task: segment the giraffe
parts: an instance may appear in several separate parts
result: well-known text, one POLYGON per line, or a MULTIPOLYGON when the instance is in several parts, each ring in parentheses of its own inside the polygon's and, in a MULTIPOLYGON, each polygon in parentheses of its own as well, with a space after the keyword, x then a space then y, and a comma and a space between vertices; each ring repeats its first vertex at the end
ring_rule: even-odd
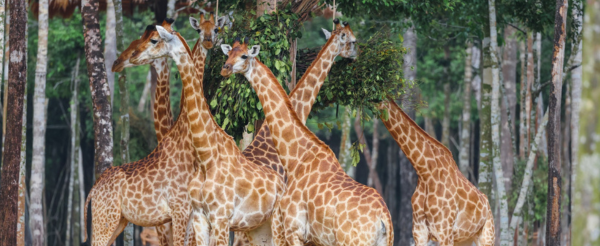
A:
POLYGON ((387 100, 380 104, 379 108, 388 111, 388 119, 381 117, 384 124, 416 170, 418 177, 418 184, 412 198, 413 218, 413 235, 416 246, 425 246, 430 239, 439 242, 441 246, 450 245, 470 245, 474 242, 478 245, 493 245, 495 237, 493 215, 487 197, 465 178, 458 168, 450 152, 445 146, 429 135, 404 113, 400 107, 392 100, 387 100))
MULTIPOLYGON (((336 57, 341 56, 345 58, 356 59, 358 53, 356 43, 356 38, 350 26, 347 22, 340 23, 338 19, 333 19, 336 29, 330 32, 322 28, 327 41, 315 59, 298 82, 295 88, 290 92, 289 96, 292 106, 298 117, 304 125, 307 119, 319 91, 336 57)), ((257 164, 267 166, 277 171, 282 178, 285 178, 284 168, 280 161, 267 124, 263 124, 259 130, 251 143, 243 152, 247 158, 257 164)))
MULTIPOLYGON (((355 181, 344 172, 331 149, 314 135, 297 116, 287 95, 270 70, 256 58, 260 50, 260 45, 255 45, 248 49, 247 38, 244 43, 234 42, 233 47, 229 45, 221 45, 223 52, 229 56, 220 73, 226 77, 234 73, 241 73, 249 80, 261 101, 272 138, 288 178, 287 188, 275 210, 272 223, 273 240, 275 245, 301 245, 305 243, 314 243, 320 245, 393 245, 393 231, 390 214, 382 197, 372 188, 363 185, 355 181)), ((341 42, 346 42, 348 37, 340 36, 341 42)))
POLYGON ((174 60, 180 72, 183 84, 184 102, 189 111, 187 117, 190 124, 190 133, 193 147, 196 151, 196 157, 201 163, 195 178, 188 185, 189 194, 192 201, 193 211, 191 218, 197 242, 203 245, 227 245, 229 240, 229 230, 248 232, 258 228, 270 219, 272 212, 284 189, 284 184, 275 171, 267 167, 256 165, 247 160, 241 153, 232 137, 226 134, 213 119, 210 110, 203 93, 202 83, 194 73, 203 73, 203 67, 194 66, 184 39, 177 33, 172 33, 157 25, 156 28, 136 49, 130 60, 134 64, 147 60, 168 56, 174 60))

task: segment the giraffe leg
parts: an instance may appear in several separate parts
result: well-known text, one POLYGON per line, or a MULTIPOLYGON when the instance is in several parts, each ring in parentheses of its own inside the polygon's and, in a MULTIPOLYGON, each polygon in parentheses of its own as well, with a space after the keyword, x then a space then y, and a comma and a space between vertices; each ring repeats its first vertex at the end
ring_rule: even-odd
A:
POLYGON ((112 214, 105 218, 101 218, 104 216, 96 216, 92 218, 92 246, 107 246, 113 243, 121 232, 123 231, 128 222, 125 218, 117 218, 121 216, 112 214))
POLYGON ((193 212, 190 218, 190 222, 188 226, 188 230, 189 230, 188 234, 191 234, 189 243, 186 245, 207 246, 210 245, 208 241, 209 237, 210 225, 207 218, 203 214, 199 212, 193 212))
POLYGON ((475 243, 479 246, 493 246, 495 241, 495 229, 494 224, 493 217, 490 215, 481 231, 478 242, 475 243))
POLYGON ((224 218, 220 219, 216 219, 215 223, 211 223, 212 227, 212 229, 210 233, 210 238, 209 245, 212 246, 228 246, 229 244, 229 223, 228 219, 224 218))
POLYGON ((285 231, 283 221, 283 217, 280 211, 280 207, 276 207, 273 212, 273 214, 271 218, 271 225, 272 237, 273 245, 279 246, 284 245, 286 244, 285 235, 285 231))
POLYGON ((171 223, 164 223, 166 224, 156 226, 157 235, 161 246, 172 246, 173 242, 172 243, 172 238, 171 223))
POLYGON ((172 238, 173 246, 184 246, 185 244, 185 239, 187 230, 186 229, 190 215, 190 213, 186 211, 180 211, 174 215, 171 222, 172 234, 172 238))

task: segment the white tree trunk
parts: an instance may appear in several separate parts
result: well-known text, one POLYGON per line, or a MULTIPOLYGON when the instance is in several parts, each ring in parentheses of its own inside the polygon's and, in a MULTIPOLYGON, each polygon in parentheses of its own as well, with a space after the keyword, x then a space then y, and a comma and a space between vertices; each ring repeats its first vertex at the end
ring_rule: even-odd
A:
POLYGON ((80 189, 83 189, 83 184, 80 179, 83 179, 79 165, 80 160, 79 151, 80 153, 79 140, 79 124, 78 105, 79 71, 80 59, 78 55, 75 66, 72 73, 71 86, 72 95, 70 105, 71 144, 71 151, 70 155, 71 163, 69 182, 69 192, 67 220, 66 240, 66 246, 69 246, 72 241, 74 245, 78 245, 83 237, 75 234, 81 230, 81 225, 78 218, 84 216, 77 216, 79 213, 85 211, 80 208, 80 204, 84 199, 85 195, 80 194, 80 189), (70 230, 71 221, 73 221, 73 231, 70 230), (69 239, 73 236, 73 240, 69 239), (74 211, 71 213, 71 208, 74 211))
POLYGON ((45 145, 47 101, 45 94, 46 84, 47 52, 48 27, 48 0, 40 0, 39 5, 38 28, 38 45, 36 69, 35 85, 33 101, 33 133, 32 156, 32 162, 31 187, 30 225, 32 229, 32 246, 42 246, 45 244, 43 208, 44 207, 42 197, 43 197, 45 172, 45 145))
MULTIPOLYGON (((0 0, 0 62, 2 62, 4 58, 5 38, 5 33, 4 35, 5 27, 5 18, 6 14, 5 7, 5 0, 0 0)), ((0 81, 3 77, 4 71, 4 66, 0 65, 0 81)), ((4 114, 3 117, 4 119, 4 114)))
POLYGON ((548 121, 548 114, 546 113, 543 118, 541 123, 538 127, 538 130, 534 140, 531 145, 529 154, 524 172, 522 184, 520 189, 518 198, 512 216, 510 225, 509 230, 507 234, 514 235, 515 228, 516 228, 521 218, 520 217, 525 200, 531 183, 533 172, 533 168, 535 159, 537 152, 537 148, 543 134, 545 134, 546 125, 548 121))
POLYGON ((526 87, 527 82, 526 58, 527 50, 526 46, 525 41, 521 41, 519 45, 520 52, 521 68, 520 93, 521 98, 520 99, 520 104, 519 127, 519 158, 523 160, 526 156, 526 124, 525 120, 526 116, 526 87))
POLYGON ((525 141, 522 146, 525 148, 525 155, 527 155, 529 150, 526 149, 529 147, 530 138, 531 120, 532 102, 532 98, 531 91, 534 81, 534 69, 533 44, 534 38, 531 30, 527 35, 528 36, 527 41, 527 81, 525 91, 526 89, 525 100, 525 124, 526 130, 525 137, 525 141))
MULTIPOLYGON (((175 14, 175 8, 176 0, 168 0, 167 7, 167 18, 173 18, 175 14)), ((216 18, 215 19, 216 21, 216 18)))
POLYGON ((489 0, 489 11, 490 33, 491 40, 490 51, 492 62, 491 71, 492 69, 492 84, 491 107, 492 148, 492 159, 494 172, 496 180, 496 184, 497 198, 499 203, 500 221, 500 245, 508 246, 513 244, 513 235, 508 232, 508 203, 505 191, 504 174, 500 157, 500 90, 499 69, 500 63, 497 55, 498 48, 497 41, 496 18, 495 0, 489 0))
POLYGON ((460 143, 459 163, 459 167, 461 171, 465 177, 469 177, 469 161, 470 139, 470 123, 471 99, 472 95, 471 90, 472 66, 471 63, 472 55, 472 43, 468 42, 467 44, 465 62, 465 71, 463 89, 463 102, 462 125, 460 143))
POLYGON ((105 63, 107 80, 111 93, 110 98, 111 109, 114 102, 114 96, 115 92, 114 87, 115 77, 113 72, 111 68, 113 63, 117 58, 117 46, 116 33, 115 29, 116 27, 115 6, 113 1, 108 0, 106 3, 106 23, 105 36, 104 45, 105 43, 104 52, 105 63))
POLYGON ((351 150, 350 152, 351 144, 351 138, 350 140, 351 132, 351 115, 352 113, 350 107, 345 107, 345 108, 342 114, 341 130, 342 132, 340 144, 340 150, 338 156, 339 161, 342 167, 350 177, 355 178, 355 168, 352 163, 351 150))
MULTIPOLYGON (((582 82, 582 51, 581 36, 578 41, 574 44, 574 48, 572 49, 573 63, 570 65, 579 66, 571 71, 571 116, 571 172, 569 192, 571 194, 570 198, 573 199, 575 192, 574 188, 575 184, 578 165, 579 145, 579 115, 581 107, 581 96, 582 92, 581 88, 582 82)), ((583 25, 582 16, 575 7, 573 8, 573 18, 583 25)), ((567 209, 571 213, 570 217, 573 221, 573 201, 571 200, 569 204, 571 206, 567 209)), ((570 223, 569 229, 570 231, 569 236, 571 240, 570 244, 572 240, 572 223, 570 223)), ((582 33, 582 26, 580 25, 577 31, 580 36, 582 33)))
POLYGON ((146 79, 146 82, 143 89, 142 94, 139 101, 137 108, 138 112, 143 112, 145 108, 147 99, 149 94, 150 94, 150 90, 152 85, 152 73, 149 69, 146 79))

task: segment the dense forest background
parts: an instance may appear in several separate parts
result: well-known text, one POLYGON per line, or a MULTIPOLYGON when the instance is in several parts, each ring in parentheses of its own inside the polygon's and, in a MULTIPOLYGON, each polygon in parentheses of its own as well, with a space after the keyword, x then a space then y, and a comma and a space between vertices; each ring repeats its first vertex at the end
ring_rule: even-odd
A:
MULTIPOLYGON (((560 151, 558 163, 562 180, 560 215, 561 245, 597 245, 600 241, 600 193, 600 179, 598 106, 598 73, 599 1, 568 1, 562 81, 554 81, 555 16, 557 3, 553 1, 499 0, 495 2, 496 33, 490 33, 490 1, 450 0, 405 1, 289 0, 178 1, 174 0, 122 1, 100 0, 99 5, 99 30, 110 92, 112 127, 112 166, 145 158, 157 145, 152 116, 156 78, 147 66, 131 67, 118 74, 109 72, 113 62, 127 44, 140 37, 147 24, 161 23, 167 16, 175 19, 174 27, 193 47, 199 35, 189 24, 188 16, 197 17, 201 8, 229 17, 229 25, 222 32, 234 31, 242 23, 256 20, 261 31, 271 28, 278 38, 257 35, 252 38, 282 52, 268 64, 289 92, 326 40, 322 29, 331 30, 333 17, 349 22, 359 42, 373 52, 392 50, 396 56, 392 64, 380 64, 378 60, 362 61, 364 73, 374 73, 386 69, 397 69, 398 79, 379 87, 394 92, 401 107, 419 126, 446 146, 464 175, 490 198, 495 215, 498 246, 501 239, 510 238, 515 245, 545 245, 548 201, 548 175, 556 160, 548 146, 551 141, 560 151), (548 107, 556 90, 560 86, 558 114, 559 131, 546 130, 548 107), (269 23, 287 20, 296 23, 283 28, 269 27, 269 23), (493 91, 492 69, 498 71, 499 91, 493 91), (492 92, 497 94, 499 109, 494 111, 492 92), (501 134, 492 136, 494 118, 501 134), (124 73, 126 84, 118 84, 124 73), (555 134, 560 141, 552 142, 555 134)), ((30 0, 27 9, 27 76, 22 155, 25 205, 24 221, 25 245, 78 245, 82 243, 83 202, 98 175, 93 114, 95 105, 88 81, 81 1, 30 0), (44 87, 38 94, 40 77, 40 25, 47 26, 44 87), (44 19, 40 7, 44 1, 49 6, 44 19), (44 122, 45 132, 36 131, 36 122, 44 122), (33 111, 37 104, 45 113, 33 111)), ((381 90, 365 93, 370 99, 338 96, 339 87, 328 86, 344 76, 340 66, 334 66, 306 125, 335 152, 347 173, 359 182, 377 188, 385 199, 393 218, 396 246, 412 243, 412 210, 410 203, 418 178, 411 164, 373 110, 373 98, 381 97, 381 90)), ((224 57, 218 47, 210 51, 205 85, 208 99, 218 122, 238 141, 241 149, 245 147, 262 121, 261 107, 252 96, 233 97, 224 80, 210 73, 224 57), (234 102, 240 102, 240 107, 233 110, 234 102)), ((3 143, 6 135, 7 123, 9 52, 10 7, 2 1, 0 17, 4 23, 4 56, 2 94, 3 143)), ((134 226, 134 240, 125 240, 120 236, 116 245, 156 245, 153 229, 134 226)), ((171 110, 178 116, 182 85, 176 66, 171 66, 171 110)), ((370 85, 380 77, 364 82, 370 85)))

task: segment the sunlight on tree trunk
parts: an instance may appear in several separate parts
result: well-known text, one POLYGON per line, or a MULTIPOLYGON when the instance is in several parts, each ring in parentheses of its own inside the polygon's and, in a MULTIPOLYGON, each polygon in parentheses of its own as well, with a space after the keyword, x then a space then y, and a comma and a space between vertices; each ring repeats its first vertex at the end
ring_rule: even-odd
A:
POLYGON ((36 68, 35 87, 33 101, 33 135, 31 173, 30 183, 31 188, 30 225, 33 231, 32 246, 45 246, 45 236, 43 232, 39 234, 36 232, 42 232, 45 224, 42 211, 44 206, 42 198, 44 189, 45 171, 45 145, 47 101, 45 93, 46 89, 47 50, 48 38, 48 0, 40 0, 38 22, 38 48, 36 68))
POLYGON ((27 126, 27 88, 25 88, 23 103, 23 120, 21 146, 19 174, 18 207, 17 235, 17 246, 26 246, 26 241, 25 236, 27 233, 25 228, 28 228, 25 216, 26 212, 26 195, 27 191, 26 180, 26 154, 27 126))
POLYGON ((94 154, 95 172, 96 179, 108 168, 112 165, 113 161, 112 148, 113 150, 113 135, 111 115, 112 116, 111 100, 110 98, 111 92, 107 80, 103 54, 99 49, 102 40, 100 35, 99 22, 99 15, 98 11, 99 5, 99 0, 82 1, 82 18, 84 29, 84 36, 87 70, 88 75, 93 107, 93 112, 94 146, 95 150, 94 154))
POLYGON ((501 142, 500 137, 500 113, 500 63, 498 55, 497 33, 496 26, 496 15, 495 0, 489 0, 489 17, 491 42, 490 49, 491 60, 492 80, 491 111, 492 145, 492 154, 493 170, 496 180, 496 193, 499 204, 499 216, 501 217, 495 219, 500 221, 500 228, 495 229, 500 231, 500 245, 507 246, 512 245, 513 243, 514 234, 508 233, 508 199, 505 190, 505 182, 502 182, 505 178, 500 156, 501 156, 500 147, 501 142))
POLYGON ((0 246, 17 245, 18 197, 18 190, 21 156, 24 98, 24 94, 27 78, 27 41, 26 37, 27 29, 27 17, 26 2, 21 0, 9 0, 11 9, 10 14, 13 21, 10 26, 9 30, 10 54, 9 60, 7 102, 6 107, 8 112, 3 115, 7 118, 5 125, 11 126, 6 128, 5 147, 3 155, 3 163, 0 181, 0 198, 0 229, 0 246))
POLYGON ((561 219, 560 212, 562 187, 560 142, 561 118, 561 106, 562 86, 565 40, 566 33, 565 29, 568 4, 568 0, 557 0, 554 34, 552 65, 552 81, 549 102, 548 143, 548 186, 546 228, 546 242, 548 246, 560 245, 560 238, 561 232, 560 223, 561 219))
POLYGON ((467 43, 465 62, 465 70, 463 88, 463 104, 462 123, 460 146, 459 163, 459 167, 461 171, 465 177, 469 177, 469 157, 470 143, 471 103, 472 94, 471 91, 472 65, 471 67, 472 51, 472 42, 467 43))

